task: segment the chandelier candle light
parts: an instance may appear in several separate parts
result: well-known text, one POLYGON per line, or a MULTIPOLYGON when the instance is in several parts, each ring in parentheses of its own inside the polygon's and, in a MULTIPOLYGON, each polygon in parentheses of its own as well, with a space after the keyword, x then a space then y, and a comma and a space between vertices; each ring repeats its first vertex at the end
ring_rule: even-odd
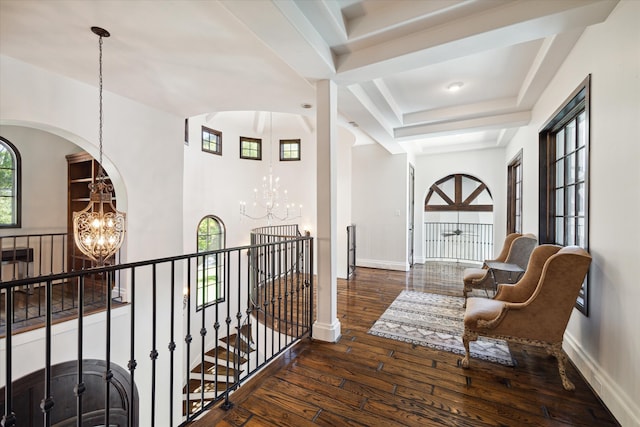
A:
MULTIPOLYGON (((302 205, 297 208, 294 204, 287 204, 287 190, 284 190, 282 200, 280 200, 280 177, 273 177, 271 146, 270 149, 270 157, 269 174, 263 177, 260 192, 257 187, 254 190, 254 200, 253 207, 257 208, 258 206, 264 210, 265 214, 253 216, 247 213, 247 204, 241 200, 240 205, 240 215, 254 220, 259 220, 266 219, 268 224, 271 225, 273 220, 284 221, 296 219, 301 217, 302 205), (286 204, 284 212, 280 212, 280 203, 286 204)), ((270 113, 270 144, 272 145, 273 126, 272 113, 270 113)))
POLYGON ((103 266, 106 260, 117 252, 124 241, 126 225, 126 214, 117 210, 113 204, 112 196, 113 186, 108 182, 102 167, 103 141, 103 92, 102 69, 102 52, 103 38, 111 36, 109 32, 99 27, 91 27, 92 32, 99 36, 99 157, 98 172, 94 183, 89 184, 90 198, 88 205, 82 211, 73 213, 73 230, 75 243, 81 252, 92 260, 97 262, 98 266, 103 266))

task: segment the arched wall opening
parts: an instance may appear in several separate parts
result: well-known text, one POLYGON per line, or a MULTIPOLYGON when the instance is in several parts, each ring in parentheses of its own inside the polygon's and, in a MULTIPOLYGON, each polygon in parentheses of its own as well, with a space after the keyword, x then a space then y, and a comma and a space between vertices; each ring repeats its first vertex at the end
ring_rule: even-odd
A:
MULTIPOLYGON (((32 261, 19 266, 18 277, 60 273, 70 270, 89 266, 89 262, 80 261, 83 266, 77 266, 71 256, 80 252, 69 250, 74 240, 69 238, 69 208, 69 195, 71 191, 67 156, 80 154, 86 152, 95 159, 100 156, 91 142, 69 132, 46 125, 32 122, 1 120, 0 125, 0 135, 12 142, 19 151, 22 158, 21 185, 21 227, 2 228, 0 232, 3 247, 17 246, 28 247, 32 254, 32 261)), ((118 210, 126 211, 127 201, 127 193, 123 179, 115 165, 103 153, 103 162, 105 171, 114 184, 118 210)), ((14 264, 3 265, 2 279, 16 277, 14 264)), ((126 240, 119 254, 119 262, 126 261, 126 240)), ((88 193, 88 182, 77 182, 74 186, 80 187, 88 193)), ((85 208, 88 201, 81 200, 76 205, 85 208)))
POLYGON ((431 185, 424 200, 423 220, 425 225, 425 244, 424 251, 426 260, 446 260, 480 262, 491 257, 493 253, 493 199, 490 191, 486 184, 476 177, 466 174, 451 174, 438 180, 431 185))
MULTIPOLYGON (((99 157, 99 151, 98 147, 89 141, 71 132, 42 123, 30 122, 19 120, 14 120, 0 119, 0 132, 12 132, 8 128, 14 128, 23 129, 28 132, 29 129, 43 132, 55 136, 76 146, 78 151, 85 151, 97 160, 99 157)), ((117 167, 103 150, 103 168, 110 178, 118 195, 118 208, 123 211, 127 211, 127 195, 126 186, 122 177, 117 167)), ((46 153, 52 146, 48 146, 42 150, 46 153)))

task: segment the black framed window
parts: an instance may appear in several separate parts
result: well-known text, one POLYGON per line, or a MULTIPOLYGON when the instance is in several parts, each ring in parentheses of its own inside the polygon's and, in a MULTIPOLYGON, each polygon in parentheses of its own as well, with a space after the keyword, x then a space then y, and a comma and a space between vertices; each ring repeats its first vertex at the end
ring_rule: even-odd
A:
POLYGON ((507 210, 507 233, 522 233, 522 183, 523 177, 522 168, 522 149, 508 165, 507 210))
MULTIPOLYGON (((201 309, 209 305, 224 301, 224 254, 220 253, 209 253, 198 257, 197 265, 196 292, 197 310, 201 309)), ((197 233, 197 253, 216 251, 225 247, 225 229, 224 225, 220 219, 214 216, 206 216, 199 222, 197 233)))
POLYGON ((285 140, 280 140, 280 161, 297 161, 301 160, 301 144, 300 139, 289 139, 285 140))
POLYGON ((21 157, 19 151, 11 142, 0 136, 0 228, 17 228, 21 227, 21 157))
POLYGON ((208 152, 213 154, 222 155, 222 132, 202 126, 202 151, 208 152))
MULTIPOLYGON (((540 150, 540 243, 551 243, 565 246, 576 245, 588 250, 589 242, 589 224, 588 220, 589 202, 589 146, 590 76, 588 76, 543 127, 539 134, 540 150)), ((588 315, 588 276, 579 295, 576 306, 583 314, 588 315)))
POLYGON ((244 159, 257 160, 262 160, 262 140, 257 138, 242 137, 241 135, 240 140, 240 158, 244 159))

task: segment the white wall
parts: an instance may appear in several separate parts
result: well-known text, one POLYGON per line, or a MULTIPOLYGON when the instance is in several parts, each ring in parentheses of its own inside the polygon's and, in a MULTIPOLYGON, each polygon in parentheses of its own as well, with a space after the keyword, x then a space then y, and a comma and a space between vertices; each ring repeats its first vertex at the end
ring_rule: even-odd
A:
MULTIPOLYGON (((127 261, 131 261, 173 255, 181 240, 182 200, 170 195, 182 193, 183 160, 183 119, 158 111, 105 91, 104 96, 104 167, 114 184, 118 198, 118 207, 128 213, 127 261)), ((25 126, 44 130, 68 140, 98 158, 97 137, 98 129, 97 104, 98 88, 44 71, 3 55, 0 64, 0 124, 25 126)), ((27 175, 36 171, 24 169, 23 174, 27 175)))
MULTIPOLYGON (((104 167, 113 180, 118 198, 118 207, 127 213, 127 238, 123 253, 126 261, 146 260, 180 253, 182 246, 182 199, 180 195, 183 189, 183 141, 184 119, 142 105, 105 91, 104 98, 104 167)), ((97 103, 98 91, 95 87, 53 74, 8 57, 1 56, 0 68, 0 125, 15 125, 44 130, 69 141, 98 157, 97 141, 98 125, 97 103)), ((150 306, 150 289, 146 280, 140 280, 137 286, 138 314, 143 317, 147 314, 147 322, 139 322, 136 333, 141 337, 151 336, 150 306)), ((139 384, 150 384, 149 340, 140 341, 136 378, 139 384)), ((149 387, 139 388, 141 407, 148 407, 151 398, 149 387)), ((118 357, 127 346, 126 340, 115 354, 114 362, 126 367, 129 358, 118 357)), ((162 355, 158 361, 158 372, 168 372, 166 351, 160 348, 162 355)), ((40 170, 25 167, 22 175, 48 179, 40 170)), ((158 316, 158 331, 167 331, 169 327, 169 316, 158 316)), ((158 377, 157 388, 161 390, 168 387, 168 378, 163 375, 158 377)), ((157 407, 167 408, 167 393, 157 397, 157 407)), ((141 425, 150 425, 148 411, 141 411, 141 425)), ((13 353, 14 360, 26 360, 25 355, 16 349, 13 353)), ((46 144, 41 147, 42 155, 52 155, 46 144)), ((31 366, 33 371, 43 366, 31 366)), ((167 289, 161 283, 162 291, 167 289)))
POLYGON ((205 115, 190 118, 190 144, 184 147, 185 168, 183 201, 184 205, 184 253, 196 253, 196 227, 205 215, 216 215, 224 222, 227 232, 226 247, 231 247, 249 244, 249 231, 256 227, 267 225, 267 220, 254 220, 241 217, 239 210, 241 200, 247 203, 247 214, 264 215, 264 210, 259 208, 253 209, 254 189, 260 190, 263 177, 269 174, 269 164, 272 164, 274 177, 280 177, 280 195, 287 189, 289 203, 302 204, 302 217, 283 222, 274 221, 272 225, 293 224, 315 228, 315 133, 302 126, 296 115, 273 113, 273 143, 269 142, 271 138, 268 115, 262 134, 255 127, 255 114, 251 112, 223 112, 215 114, 208 122, 205 115), (262 138, 262 161, 239 159, 239 136, 262 138), (222 132, 222 156, 204 152, 201 148, 201 129, 202 125, 222 132), (301 139, 301 161, 279 161, 279 139, 301 139))
MULTIPOLYGON (((45 328, 40 328, 30 332, 14 335, 12 339, 12 354, 13 362, 12 377, 14 381, 44 367, 45 363, 45 352, 42 347, 45 337, 45 328)), ((52 326, 52 357, 51 364, 54 365, 68 361, 77 359, 77 341, 78 330, 76 322, 64 322, 52 326)), ((86 316, 84 320, 84 334, 83 359, 105 359, 105 312, 86 316)), ((129 307, 124 307, 113 312, 112 321, 113 330, 123 331, 119 338, 124 342, 129 342, 128 329, 130 312, 129 307)), ((128 360, 128 346, 114 345, 112 349, 112 360, 124 361, 128 360)), ((2 339, 0 343, 0 360, 6 361, 6 340, 2 339)), ((3 368, 0 372, 0 386, 4 387, 6 383, 6 372, 3 368)), ((117 362, 126 369, 126 363, 117 362)))
MULTIPOLYGON (((287 190, 289 202, 302 206, 302 217, 283 222, 274 221, 272 225, 289 224, 299 224, 301 231, 309 230, 313 236, 316 229, 316 133, 311 119, 302 120, 297 114, 273 113, 273 136, 269 132, 270 122, 268 115, 262 134, 256 128, 256 114, 252 112, 219 112, 210 117, 203 115, 190 118, 189 123, 190 144, 184 147, 185 172, 183 197, 184 209, 183 233, 185 237, 184 253, 196 252, 195 239, 197 223, 206 215, 216 215, 225 223, 227 234, 227 248, 248 244, 250 229, 268 224, 266 220, 253 220, 239 215, 239 202, 247 203, 247 214, 258 215, 265 213, 259 208, 253 209, 254 189, 260 187, 263 177, 268 174, 271 157, 274 176, 280 177, 280 191, 287 190), (200 132, 202 125, 223 132, 223 156, 202 152, 200 132), (262 161, 239 159, 239 136, 262 138, 263 150, 262 161), (279 139, 301 139, 301 161, 279 161, 279 139)), ((338 178, 337 239, 338 277, 346 276, 346 227, 351 221, 351 147, 355 138, 347 130, 340 128, 337 133, 339 137, 337 167, 338 178)))
POLYGON ((339 141, 337 145, 337 188, 337 237, 336 241, 337 247, 337 278, 346 278, 348 266, 347 257, 347 226, 351 225, 352 221, 352 209, 351 205, 352 195, 352 188, 351 184, 352 174, 352 149, 354 138, 352 134, 346 130, 341 128, 338 132, 339 141))
POLYGON ((638 163, 640 156, 640 2, 622 0, 604 23, 588 28, 584 33, 534 108, 531 124, 520 131, 507 149, 506 161, 523 147, 524 187, 524 229, 537 227, 538 186, 537 181, 538 159, 537 132, 587 75, 591 74, 591 118, 590 163, 589 249, 593 259, 590 273, 588 318, 574 310, 565 335, 565 348, 570 358, 603 401, 623 426, 640 426, 640 368, 640 340, 638 310, 640 291, 636 264, 640 258, 640 228, 637 221, 640 208, 640 170, 638 163))
POLYGON ((357 240, 357 266, 400 270, 404 271, 409 270, 407 244, 408 225, 407 221, 408 197, 408 163, 407 156, 403 154, 393 155, 377 144, 371 145, 355 146, 352 151, 352 219, 356 226, 357 240))
POLYGON ((22 224, 20 229, 0 229, 0 235, 48 233, 67 232, 67 162, 65 156, 81 151, 79 147, 64 139, 47 132, 27 127, 15 126, 0 126, 0 135, 11 142, 20 151, 23 174, 22 173, 22 224), (32 171, 39 171, 38 175, 32 171))
MULTIPOLYGON (((45 131, 26 127, 0 125, 0 135, 11 142, 20 153, 22 169, 21 193, 22 197, 21 228, 0 228, 0 236, 54 233, 67 233, 67 162, 65 156, 80 151, 79 147, 64 139, 45 131), (38 175, 31 171, 39 171, 38 175)), ((41 261, 28 267, 30 275, 44 273, 58 273, 64 271, 67 262, 61 258, 66 240, 62 235, 54 239, 52 254, 50 237, 41 242, 31 239, 28 244, 34 250, 34 258, 41 261)), ((26 271, 26 267, 13 263, 3 263, 1 280, 9 280, 18 276, 20 268, 26 271)), ((2 239, 2 246, 26 246, 26 239, 2 239)))
MULTIPOLYGON (((487 185, 493 199, 494 209, 493 213, 494 235, 494 242, 502 242, 506 234, 506 166, 504 166, 504 149, 491 149, 428 155, 416 157, 415 214, 416 221, 415 230, 415 252, 416 262, 424 262, 425 246, 425 241, 423 220, 424 212, 424 202, 430 187, 437 181, 449 175, 459 173, 466 174, 476 177, 487 185)), ((493 247, 499 252, 502 245, 498 244, 493 247)))

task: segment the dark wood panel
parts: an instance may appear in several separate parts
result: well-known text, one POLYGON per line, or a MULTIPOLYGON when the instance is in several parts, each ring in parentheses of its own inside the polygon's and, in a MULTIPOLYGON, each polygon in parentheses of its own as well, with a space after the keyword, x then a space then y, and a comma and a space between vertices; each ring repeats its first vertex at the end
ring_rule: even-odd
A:
POLYGON ((577 387, 573 392, 563 390, 555 359, 535 348, 521 345, 509 345, 517 366, 509 367, 474 359, 470 370, 462 369, 459 364, 461 356, 370 335, 368 330, 402 290, 406 289, 462 296, 462 280, 455 272, 461 273, 463 265, 431 263, 427 265, 416 264, 410 273, 360 268, 349 282, 338 280, 338 317, 341 321, 342 335, 337 343, 304 340, 233 394, 234 409, 227 411, 215 407, 193 426, 288 425, 420 426, 435 425, 462 426, 612 426, 619 425, 592 392, 573 366, 568 366, 568 375, 577 387))

